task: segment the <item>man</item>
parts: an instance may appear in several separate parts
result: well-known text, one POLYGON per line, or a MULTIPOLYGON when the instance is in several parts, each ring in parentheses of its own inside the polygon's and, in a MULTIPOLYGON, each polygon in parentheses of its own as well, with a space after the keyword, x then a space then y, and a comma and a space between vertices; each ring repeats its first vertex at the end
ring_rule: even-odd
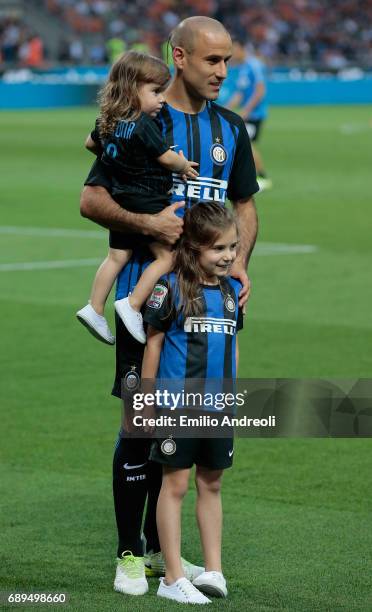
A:
MULTIPOLYGON (((223 204, 227 196, 231 200, 239 220, 241 249, 231 274, 241 280, 243 288, 240 294, 241 305, 246 301, 249 288, 246 266, 257 235, 257 216, 252 196, 258 189, 249 139, 243 121, 237 115, 214 104, 227 72, 227 63, 231 56, 231 38, 221 23, 206 17, 191 17, 180 23, 170 37, 176 76, 165 93, 166 102, 159 116, 168 145, 199 163, 199 179, 186 184, 176 178, 173 187, 173 203, 157 215, 140 215, 126 211, 113 201, 109 194, 110 185, 99 159, 94 164, 83 191, 81 201, 81 214, 102 225, 118 231, 144 233, 171 245, 176 242, 182 231, 181 209, 199 202, 215 200, 223 204)), ((157 498, 161 484, 159 466, 148 461, 151 440, 129 437, 131 425, 127 412, 114 456, 114 500, 119 538, 118 557, 124 556, 118 563, 114 589, 131 594, 141 594, 147 590, 142 554, 141 527, 146 495, 148 499, 144 530, 149 554, 144 557, 148 575, 160 575, 165 571, 157 535, 155 514, 157 498)), ((121 387, 141 374, 143 347, 128 334, 117 318, 117 367, 113 395, 122 398, 121 387)), ((134 287, 146 261, 144 253, 136 253, 119 278, 117 288, 117 299, 126 296, 134 287)), ((204 570, 183 561, 184 574, 192 581, 204 570)))
POLYGON ((242 39, 235 38, 233 44, 232 67, 229 76, 229 81, 234 82, 234 86, 235 92, 226 105, 233 110, 238 109, 239 113, 245 122, 248 133, 252 143, 253 154, 257 172, 257 180, 261 191, 272 188, 272 183, 265 170, 263 159, 256 145, 259 139, 263 124, 267 116, 268 112, 266 94, 266 79, 265 72, 266 68, 262 61, 251 52, 247 50, 245 43, 242 39))

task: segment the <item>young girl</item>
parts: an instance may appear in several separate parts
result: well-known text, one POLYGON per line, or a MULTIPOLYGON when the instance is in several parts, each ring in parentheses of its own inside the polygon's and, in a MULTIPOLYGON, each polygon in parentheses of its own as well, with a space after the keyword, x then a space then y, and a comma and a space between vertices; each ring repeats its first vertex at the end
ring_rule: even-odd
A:
MULTIPOLYGON (((159 281, 147 303, 144 320, 149 324, 142 371, 142 379, 169 379, 184 382, 189 378, 208 379, 234 380, 236 376, 236 332, 242 328, 242 314, 238 304, 241 284, 227 275, 237 255, 238 237, 236 223, 231 211, 216 203, 200 203, 185 211, 184 230, 176 251, 175 271, 169 275, 168 281, 159 281)), ((222 597, 228 594, 221 567, 221 547, 222 513, 220 489, 223 470, 232 465, 233 437, 216 439, 208 438, 156 439, 153 444, 150 459, 163 464, 163 480, 157 508, 158 532, 167 572, 158 589, 158 595, 184 603, 209 603, 209 599, 199 591, 222 597), (191 467, 196 464, 197 516, 206 570, 191 583, 183 574, 180 553, 180 521, 182 500, 187 491, 191 467)))
MULTIPOLYGON (((125 209, 138 213, 156 214, 169 204, 169 193, 172 186, 172 171, 180 173, 185 177, 194 178, 199 175, 194 168, 197 164, 170 150, 163 137, 159 126, 154 120, 164 104, 163 92, 170 78, 170 73, 166 64, 156 57, 130 51, 119 58, 112 67, 108 81, 101 93, 101 105, 100 116, 96 123, 96 128, 86 142, 87 148, 100 155, 102 162, 106 165, 112 186, 111 196, 125 209)), ((151 237, 110 231, 109 253, 97 272, 88 305, 77 312, 77 317, 95 337, 109 344, 114 344, 115 340, 103 315, 106 301, 115 280, 123 267, 131 257, 133 248, 145 245, 149 247, 155 259, 145 270, 130 297, 115 302, 115 309, 132 335, 140 342, 145 343, 146 339, 140 310, 160 276, 170 271, 173 263, 173 253, 171 248, 157 242, 151 237)))

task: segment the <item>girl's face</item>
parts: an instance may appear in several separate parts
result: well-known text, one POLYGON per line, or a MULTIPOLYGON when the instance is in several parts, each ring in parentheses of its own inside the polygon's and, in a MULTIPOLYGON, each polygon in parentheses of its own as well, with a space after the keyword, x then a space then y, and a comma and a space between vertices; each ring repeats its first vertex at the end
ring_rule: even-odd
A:
POLYGON ((160 111, 165 101, 164 96, 164 88, 155 83, 144 83, 138 88, 138 92, 141 105, 141 111, 155 118, 160 111))
POLYGON ((229 228, 222 232, 216 240, 213 245, 206 247, 202 247, 199 257, 199 263, 203 271, 204 276, 201 280, 211 284, 217 284, 219 278, 225 276, 229 273, 231 267, 236 258, 238 243, 238 239, 235 224, 232 224, 229 228))

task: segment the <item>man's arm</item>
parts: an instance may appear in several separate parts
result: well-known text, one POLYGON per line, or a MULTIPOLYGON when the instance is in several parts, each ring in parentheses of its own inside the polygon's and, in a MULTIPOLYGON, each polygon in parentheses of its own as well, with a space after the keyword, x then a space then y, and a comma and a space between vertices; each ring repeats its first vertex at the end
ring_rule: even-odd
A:
POLYGON ((236 91, 225 103, 224 106, 234 111, 235 111, 235 109, 239 108, 242 98, 242 94, 240 91, 236 91))
POLYGON ((184 205, 184 202, 178 202, 167 207, 159 213, 153 215, 147 214, 139 214, 127 211, 114 201, 108 192, 104 187, 86 185, 82 192, 80 202, 80 212, 82 216, 108 229, 126 233, 132 232, 147 235, 151 235, 158 240, 171 245, 175 243, 181 235, 184 221, 175 214, 176 210, 184 205))
POLYGON ((236 261, 240 263, 245 269, 248 267, 249 260, 256 241, 258 230, 258 220, 256 208, 253 197, 248 199, 232 202, 233 209, 237 218, 240 238, 239 251, 236 261))
POLYGON ((248 299, 250 291, 250 282, 246 271, 249 261, 252 252, 255 244, 258 230, 258 220, 256 208, 253 197, 245 200, 239 200, 231 203, 237 218, 240 237, 239 251, 230 273, 232 277, 239 279, 243 286, 239 294, 239 306, 243 307, 246 303, 248 299))

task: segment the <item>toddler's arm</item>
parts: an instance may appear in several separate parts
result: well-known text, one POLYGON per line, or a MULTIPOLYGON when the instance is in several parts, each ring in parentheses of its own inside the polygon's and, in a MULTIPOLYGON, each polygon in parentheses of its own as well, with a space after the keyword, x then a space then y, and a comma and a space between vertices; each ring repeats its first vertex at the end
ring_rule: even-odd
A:
POLYGON ((96 142, 92 139, 91 134, 89 134, 85 141, 85 148, 93 154, 98 156, 102 151, 102 147, 96 142))
POLYGON ((184 156, 180 155, 169 149, 163 154, 157 158, 157 161, 166 168, 186 176, 189 178, 196 178, 199 174, 194 168, 200 164, 195 162, 187 160, 184 156))

